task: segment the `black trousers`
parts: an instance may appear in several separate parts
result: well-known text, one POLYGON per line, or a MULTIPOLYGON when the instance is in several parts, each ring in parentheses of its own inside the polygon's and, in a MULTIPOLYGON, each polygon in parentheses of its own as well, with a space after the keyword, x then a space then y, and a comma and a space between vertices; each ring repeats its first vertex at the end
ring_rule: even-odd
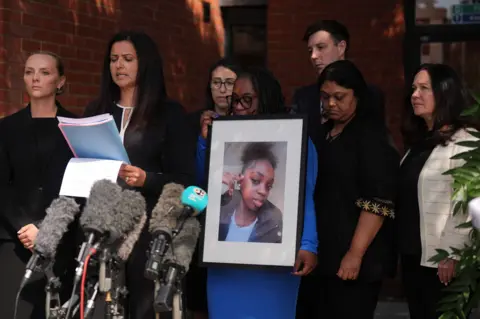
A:
POLYGON ((207 268, 198 266, 199 258, 199 245, 197 242, 197 246, 192 258, 188 273, 186 274, 185 283, 185 288, 184 292, 186 299, 186 307, 189 311, 202 313, 204 314, 208 314, 207 287, 207 268))
POLYGON ((402 282, 407 300, 411 319, 437 319, 441 314, 436 311, 438 301, 442 298, 442 289, 446 287, 440 281, 437 275, 437 268, 424 267, 420 265, 421 255, 401 255, 401 266, 402 282))
POLYGON ((370 282, 354 281, 344 281, 335 276, 323 276, 315 273, 302 278, 297 305, 297 319, 320 319, 324 318, 347 319, 373 319, 381 287, 381 281, 370 282))
MULTIPOLYGON (((28 250, 23 247, 19 241, 0 240, 0 318, 10 319, 14 317, 15 299, 21 281, 25 273, 25 268, 31 254, 28 250)), ((45 299, 46 295, 45 291, 46 279, 41 273, 34 273, 29 282, 22 291, 19 301, 16 319, 37 319, 45 317, 45 299)))

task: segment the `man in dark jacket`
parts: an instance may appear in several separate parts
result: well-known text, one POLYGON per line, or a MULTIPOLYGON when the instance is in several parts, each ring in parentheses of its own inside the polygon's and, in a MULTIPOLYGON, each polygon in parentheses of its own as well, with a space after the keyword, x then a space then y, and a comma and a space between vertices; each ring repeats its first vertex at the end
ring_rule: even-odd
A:
MULTIPOLYGON (((319 76, 328 64, 336 61, 345 59, 349 48, 349 42, 350 36, 347 28, 342 24, 335 20, 320 20, 307 27, 303 39, 307 44, 309 54, 312 65, 319 76)), ((309 118, 309 135, 315 142, 319 135, 318 127, 324 120, 322 116, 322 109, 319 90, 317 83, 298 88, 294 93, 292 109, 294 113, 308 114, 309 118)), ((370 85, 371 97, 372 103, 378 109, 380 117, 385 118, 384 113, 384 93, 377 87, 370 85)))

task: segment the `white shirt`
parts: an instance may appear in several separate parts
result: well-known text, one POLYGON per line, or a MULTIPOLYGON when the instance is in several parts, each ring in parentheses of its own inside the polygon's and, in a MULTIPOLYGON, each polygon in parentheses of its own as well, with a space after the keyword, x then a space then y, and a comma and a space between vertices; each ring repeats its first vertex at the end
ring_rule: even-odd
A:
POLYGON ((122 112, 121 124, 120 135, 122 142, 124 141, 124 135, 128 127, 129 123, 130 122, 134 107, 126 107, 121 105, 117 103, 116 105, 121 108, 123 109, 122 112), (125 115, 127 110, 129 110, 128 118, 125 122, 125 115))

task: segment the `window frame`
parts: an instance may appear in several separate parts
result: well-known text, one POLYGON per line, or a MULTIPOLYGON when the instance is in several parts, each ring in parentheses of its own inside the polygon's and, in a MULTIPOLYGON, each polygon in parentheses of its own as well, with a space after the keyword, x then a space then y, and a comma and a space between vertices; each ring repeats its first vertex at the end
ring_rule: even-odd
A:
POLYGON ((414 71, 421 63, 421 46, 425 43, 440 43, 459 42, 480 41, 480 23, 476 24, 442 24, 436 25, 420 24, 416 25, 416 0, 404 0, 405 37, 404 54, 404 64, 405 82, 406 88, 410 88, 414 71))

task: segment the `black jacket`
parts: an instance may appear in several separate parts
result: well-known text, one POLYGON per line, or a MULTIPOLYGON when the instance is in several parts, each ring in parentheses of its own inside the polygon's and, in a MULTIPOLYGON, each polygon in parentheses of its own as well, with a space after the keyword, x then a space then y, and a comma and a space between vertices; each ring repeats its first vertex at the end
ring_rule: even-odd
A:
MULTIPOLYGON (((0 194, 1 198, 0 215, 0 239, 17 239, 16 232, 22 227, 31 223, 38 225, 45 216, 45 210, 58 195, 66 166, 73 155, 60 130, 51 136, 54 141, 54 148, 50 154, 48 163, 40 167, 38 159, 39 151, 45 147, 41 141, 37 141, 34 124, 32 119, 30 106, 27 107, 3 119, 0 123, 0 194)), ((57 116, 72 117, 76 116, 58 105, 57 116)), ((50 139, 47 143, 53 143, 50 139)))
MULTIPOLYGON (((186 119, 186 115, 181 105, 172 101, 168 101, 162 106, 163 110, 158 113, 158 117, 143 129, 135 131, 128 128, 124 137, 124 145, 132 165, 143 169, 147 174, 144 187, 138 189, 147 200, 148 211, 150 211, 156 203, 165 184, 173 182, 188 186, 194 184, 195 168, 195 149, 193 135, 186 119)), ((107 112, 113 115, 118 129, 120 130, 123 110, 113 103, 107 112)), ((89 116, 95 115, 92 102, 87 108, 84 115, 89 116)))
MULTIPOLYGON (((144 186, 136 189, 145 197, 147 204, 147 211, 149 215, 157 202, 165 184, 172 182, 188 186, 194 184, 195 170, 195 141, 182 106, 172 101, 166 101, 156 115, 144 129, 134 130, 129 126, 124 134, 124 145, 132 165, 143 169, 147 174, 144 186)), ((131 319, 154 318, 153 304, 154 290, 154 285, 153 281, 146 279, 144 273, 151 237, 147 224, 144 229, 130 256, 126 266, 126 284, 129 294, 128 306, 131 319)), ((120 132, 123 109, 112 103, 106 112, 112 114, 120 132)), ((85 116, 97 115, 92 102, 87 108, 85 116)), ((94 318, 103 318, 101 313, 94 313, 94 318)), ((103 310, 103 306, 97 305, 96 308, 103 310)))

